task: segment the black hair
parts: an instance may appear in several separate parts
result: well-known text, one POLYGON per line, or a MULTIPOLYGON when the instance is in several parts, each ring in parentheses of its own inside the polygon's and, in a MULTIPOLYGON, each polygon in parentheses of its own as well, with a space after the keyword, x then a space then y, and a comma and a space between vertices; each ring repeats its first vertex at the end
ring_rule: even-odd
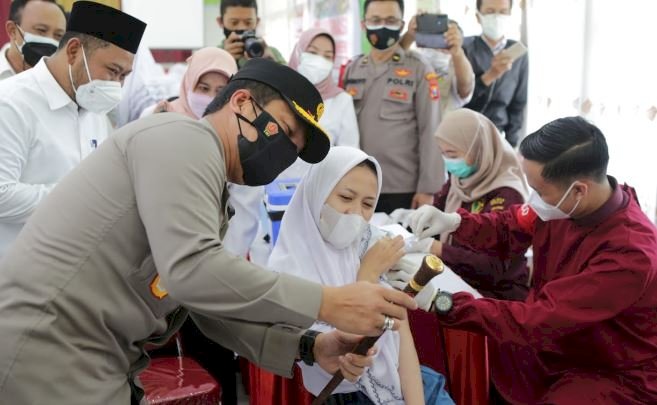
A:
POLYGON ((61 50, 65 48, 69 40, 73 38, 78 38, 84 48, 85 54, 87 57, 91 54, 96 50, 100 48, 105 48, 111 45, 109 42, 103 40, 90 35, 77 32, 73 31, 67 31, 64 35, 60 41, 58 49, 61 50))
MULTIPOLYGON (((14 0, 10 2, 9 15, 8 19, 18 25, 20 25, 22 17, 22 12, 25 7, 31 0, 14 0)), ((65 15, 64 9, 54 0, 40 0, 42 1, 56 4, 65 15)))
POLYGON ((224 17, 223 16, 229 7, 235 7, 254 8, 256 12, 256 17, 258 14, 257 0, 220 0, 220 16, 224 17))
MULTIPOLYGON (((483 0, 477 0, 476 3, 476 5, 477 11, 481 11, 481 7, 483 2, 483 0)), ((511 10, 513 7, 513 0, 509 0, 509 9, 511 10)))
POLYGON ((527 136, 522 142, 519 149, 524 158, 544 164, 541 175, 545 179, 551 182, 565 184, 570 183, 579 177, 585 176, 600 182, 606 178, 607 168, 609 159, 607 143, 603 134, 598 128, 581 117, 567 117, 555 120, 545 125, 537 131, 527 136))
POLYGON ((370 169, 374 174, 374 175, 378 177, 378 174, 376 166, 372 160, 366 159, 355 166, 358 167, 365 167, 370 169))
POLYGON ((263 107, 273 100, 282 99, 282 95, 278 91, 267 85, 259 82, 245 79, 230 80, 228 83, 219 93, 208 106, 203 116, 216 112, 225 106, 236 91, 243 89, 249 90, 254 100, 263 107))
POLYGON ((403 17, 404 11, 404 1, 402 0, 365 0, 363 8, 363 15, 365 15, 370 4, 370 3, 378 1, 395 1, 399 6, 403 17))

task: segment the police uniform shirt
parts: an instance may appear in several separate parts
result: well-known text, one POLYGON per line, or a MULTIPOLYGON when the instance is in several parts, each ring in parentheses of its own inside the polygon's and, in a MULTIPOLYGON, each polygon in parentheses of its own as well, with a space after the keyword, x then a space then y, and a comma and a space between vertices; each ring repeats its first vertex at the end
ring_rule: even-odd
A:
POLYGON ((265 271, 229 253, 222 245, 228 219, 224 148, 212 126, 205 120, 198 121, 175 114, 156 114, 130 124, 115 132, 98 150, 71 172, 38 208, 5 257, 0 269, 0 403, 18 404, 128 404, 130 399, 130 382, 149 361, 142 349, 147 342, 166 342, 178 328, 190 310, 196 324, 209 338, 276 373, 291 376, 301 332, 297 327, 309 327, 318 315, 322 294, 320 285, 288 275, 265 271))
POLYGON ((360 56, 350 63, 345 72, 343 83, 346 91, 353 97, 359 124, 361 147, 365 152, 375 157, 381 165, 384 174, 383 179, 382 193, 428 193, 433 194, 438 191, 445 180, 444 173, 444 164, 434 134, 440 119, 439 102, 440 94, 437 76, 428 63, 416 53, 399 49, 390 61, 378 64, 371 60, 370 56, 360 56))
POLYGON ((106 116, 79 108, 57 82, 42 59, 34 68, 0 82, 0 158, 0 258, 4 254, 38 204, 63 176, 75 167, 101 143, 107 138, 111 128, 106 116))

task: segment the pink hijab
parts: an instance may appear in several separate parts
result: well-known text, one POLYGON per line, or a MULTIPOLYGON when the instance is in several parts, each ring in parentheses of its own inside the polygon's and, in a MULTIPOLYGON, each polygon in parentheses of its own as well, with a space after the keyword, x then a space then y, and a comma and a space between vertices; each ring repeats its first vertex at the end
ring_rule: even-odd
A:
POLYGON ((187 59, 188 67, 181 84, 179 98, 169 103, 168 111, 181 113, 195 119, 197 118, 190 107, 188 100, 188 93, 192 92, 203 75, 210 72, 217 72, 229 78, 237 72, 237 64, 231 54, 222 49, 214 47, 207 47, 199 50, 187 59))
MULTIPOLYGON (((334 46, 334 52, 335 50, 335 41, 331 34, 326 30, 322 28, 312 28, 303 32, 300 37, 290 57, 288 66, 297 71, 300 61, 301 54, 306 51, 312 41, 319 35, 325 35, 329 37, 334 46)), ((323 101, 334 97, 344 91, 339 87, 338 87, 331 76, 330 74, 326 79, 315 85, 317 89, 320 93, 323 101)))

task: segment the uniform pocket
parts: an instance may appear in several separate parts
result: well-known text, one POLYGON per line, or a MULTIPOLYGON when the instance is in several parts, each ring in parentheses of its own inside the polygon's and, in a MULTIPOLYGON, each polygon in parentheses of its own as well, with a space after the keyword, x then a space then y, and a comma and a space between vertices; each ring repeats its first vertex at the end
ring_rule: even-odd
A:
POLYGON ((382 119, 393 120, 408 120, 413 118, 415 114, 413 101, 414 99, 414 89, 407 86, 401 86, 392 84, 394 85, 387 85, 384 91, 380 115, 382 119))
POLYGON ((128 277, 128 282, 151 310, 156 318, 161 319, 176 309, 180 304, 172 299, 169 295, 165 287, 162 285, 160 277, 157 271, 153 260, 152 255, 148 255, 143 261, 137 270, 132 272, 128 277))

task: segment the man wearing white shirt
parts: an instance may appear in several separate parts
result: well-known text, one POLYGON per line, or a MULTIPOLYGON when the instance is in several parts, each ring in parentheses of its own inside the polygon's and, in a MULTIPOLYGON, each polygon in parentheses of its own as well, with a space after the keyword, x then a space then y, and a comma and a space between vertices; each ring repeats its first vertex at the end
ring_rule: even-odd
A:
POLYGON ((0 80, 3 80, 32 67, 44 56, 50 56, 56 51, 59 42, 66 30, 66 19, 63 9, 53 0, 14 0, 10 5, 8 20, 5 24, 6 33, 10 39, 0 50, 0 80))
POLYGON ((62 39, 59 49, 52 57, 42 59, 33 69, 0 82, 0 188, 0 258, 4 254, 38 204, 59 181, 107 137, 111 128, 106 114, 118 104, 121 94, 121 84, 131 69, 134 56, 145 28, 144 23, 118 10, 89 1, 78 1, 73 6, 67 32, 62 39))

